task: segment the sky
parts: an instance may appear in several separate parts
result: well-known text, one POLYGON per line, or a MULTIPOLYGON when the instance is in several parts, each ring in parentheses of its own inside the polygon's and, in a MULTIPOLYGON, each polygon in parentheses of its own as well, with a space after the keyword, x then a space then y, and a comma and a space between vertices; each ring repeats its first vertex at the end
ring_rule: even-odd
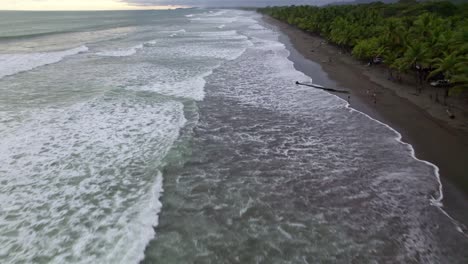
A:
POLYGON ((241 6, 255 6, 278 5, 301 4, 323 4, 327 2, 331 2, 334 0, 0 0, 0 10, 121 10, 144 9, 167 9, 185 7, 218 7, 241 6))
POLYGON ((148 1, 145 3, 139 3, 137 1, 105 0, 0 0, 0 10, 121 10, 144 9, 168 9, 182 7, 186 7, 170 3, 172 1, 164 1, 167 3, 157 3, 160 1, 152 1, 155 3, 148 1))

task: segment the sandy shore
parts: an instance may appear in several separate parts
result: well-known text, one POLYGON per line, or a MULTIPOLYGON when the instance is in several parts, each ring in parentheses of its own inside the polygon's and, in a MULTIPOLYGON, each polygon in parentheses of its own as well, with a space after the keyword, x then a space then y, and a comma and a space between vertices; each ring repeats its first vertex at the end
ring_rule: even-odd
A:
MULTIPOLYGON (((468 227, 468 124, 464 109, 453 107, 456 117, 453 121, 445 114, 446 107, 441 104, 433 104, 428 94, 415 94, 416 89, 408 84, 401 84, 387 80, 388 75, 384 66, 367 67, 365 63, 355 60, 349 54, 344 54, 335 46, 327 44, 323 38, 308 33, 274 19, 265 16, 264 21, 269 25, 279 29, 285 34, 279 38, 291 52, 290 58, 297 69, 306 74, 314 77, 314 82, 329 87, 350 90, 351 94, 350 105, 354 108, 378 120, 391 126, 402 134, 404 142, 410 143, 414 147, 417 158, 429 161, 439 167, 444 193, 444 209, 459 222, 468 227)), ((341 96, 346 100, 348 95, 341 96)))

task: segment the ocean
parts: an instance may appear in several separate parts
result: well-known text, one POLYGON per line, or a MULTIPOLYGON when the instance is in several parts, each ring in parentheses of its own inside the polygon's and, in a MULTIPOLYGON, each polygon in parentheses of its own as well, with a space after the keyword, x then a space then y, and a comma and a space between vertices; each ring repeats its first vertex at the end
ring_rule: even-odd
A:
POLYGON ((295 69, 285 45, 279 41, 280 33, 262 21, 261 16, 251 11, 206 9, 180 9, 167 11, 67 12, 0 12, 0 263, 466 263, 468 256, 463 250, 468 243, 458 228, 441 208, 443 195, 437 167, 417 159, 411 146, 402 142, 400 134, 388 126, 350 108, 346 101, 323 91, 295 85, 295 81, 308 81, 316 76, 307 76, 295 69))

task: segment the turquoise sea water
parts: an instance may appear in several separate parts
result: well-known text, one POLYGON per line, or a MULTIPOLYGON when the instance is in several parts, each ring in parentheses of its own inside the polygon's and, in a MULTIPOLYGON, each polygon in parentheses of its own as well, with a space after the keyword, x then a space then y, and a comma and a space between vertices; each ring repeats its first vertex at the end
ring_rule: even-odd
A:
POLYGON ((295 70, 284 45, 278 41, 278 32, 262 23, 259 15, 249 11, 188 9, 168 11, 84 12, 0 12, 0 246, 0 263, 188 263, 463 263, 468 257, 462 250, 467 242, 435 204, 440 196, 436 167, 414 158, 411 147, 400 142, 398 132, 347 107, 346 102, 325 92, 294 86, 295 80, 306 81, 310 78, 295 70))

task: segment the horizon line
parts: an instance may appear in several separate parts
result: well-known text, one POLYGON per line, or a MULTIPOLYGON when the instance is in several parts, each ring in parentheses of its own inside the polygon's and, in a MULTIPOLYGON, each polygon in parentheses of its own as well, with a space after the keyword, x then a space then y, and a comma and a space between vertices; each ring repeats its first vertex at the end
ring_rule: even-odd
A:
POLYGON ((167 10, 186 9, 195 8, 194 6, 182 5, 170 5, 152 6, 137 5, 133 6, 128 6, 128 8, 112 8, 112 7, 108 9, 104 8, 98 8, 94 9, 90 8, 89 9, 85 8, 81 9, 80 8, 76 9, 23 9, 0 9, 0 12, 56 12, 54 11, 61 12, 69 12, 92 11, 97 11, 95 12, 104 11, 148 11, 167 10))
POLYGON ((117 11, 161 11, 172 10, 183 9, 187 9, 196 8, 194 7, 179 7, 177 8, 157 9, 81 9, 73 10, 67 9, 61 10, 57 9, 45 10, 47 9, 42 10, 14 9, 9 10, 5 9, 5 10, 0 9, 0 12, 82 12, 87 11, 92 12, 96 12, 117 11))

